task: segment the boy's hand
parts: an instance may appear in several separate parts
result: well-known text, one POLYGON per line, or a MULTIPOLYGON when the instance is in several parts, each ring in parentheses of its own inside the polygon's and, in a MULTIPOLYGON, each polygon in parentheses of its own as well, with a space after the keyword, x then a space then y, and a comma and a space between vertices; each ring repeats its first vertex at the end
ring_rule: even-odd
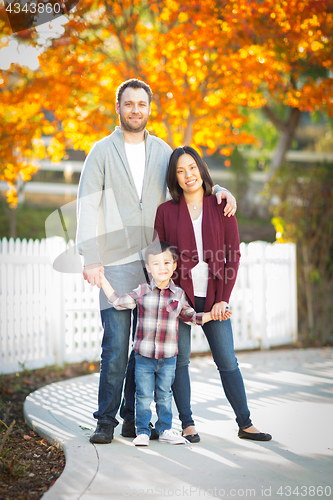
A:
POLYGON ((232 313, 228 308, 228 304, 226 302, 222 301, 223 302, 215 303, 213 306, 211 310, 211 316, 213 320, 218 320, 220 321, 229 319, 231 317, 232 313))

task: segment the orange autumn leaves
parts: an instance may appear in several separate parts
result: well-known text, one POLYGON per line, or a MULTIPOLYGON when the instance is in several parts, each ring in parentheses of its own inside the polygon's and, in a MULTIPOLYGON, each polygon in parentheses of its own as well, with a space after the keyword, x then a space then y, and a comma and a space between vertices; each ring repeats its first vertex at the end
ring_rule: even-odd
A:
POLYGON ((318 110, 333 114, 332 87, 333 52, 332 48, 333 12, 330 0, 263 0, 259 3, 247 0, 234 1, 208 0, 90 0, 78 4, 78 10, 70 14, 63 34, 40 57, 40 69, 28 78, 22 69, 12 68, 5 75, 0 107, 1 129, 0 175, 15 187, 15 179, 29 167, 33 173, 34 159, 48 153, 54 161, 59 161, 69 146, 89 151, 94 142, 111 132, 115 124, 114 97, 117 86, 125 79, 135 77, 146 80, 151 86, 154 93, 149 130, 165 140, 173 147, 185 142, 199 148, 205 146, 210 154, 218 149, 223 155, 229 156, 236 144, 259 144, 257 139, 242 129, 246 119, 245 108, 274 107, 277 103, 311 112, 318 110), (39 143, 42 133, 48 133, 53 137, 47 150, 39 143), (11 74, 18 74, 22 83, 13 90, 8 84, 11 74), (47 109, 55 114, 55 121, 49 124, 43 115, 47 109), (11 144, 2 149, 3 137, 11 144))

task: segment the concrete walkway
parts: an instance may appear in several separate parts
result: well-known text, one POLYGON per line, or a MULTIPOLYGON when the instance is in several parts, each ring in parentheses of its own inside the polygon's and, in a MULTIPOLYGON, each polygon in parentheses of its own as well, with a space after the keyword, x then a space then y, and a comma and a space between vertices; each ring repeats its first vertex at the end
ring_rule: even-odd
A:
MULTIPOLYGON (((29 395, 24 406, 25 416, 29 425, 50 442, 61 442, 66 454, 66 466, 64 472, 50 490, 43 496, 43 500, 101 500, 139 497, 156 499, 183 498, 218 499, 223 498, 320 499, 333 499, 333 348, 241 353, 237 356, 245 382, 253 422, 261 430, 273 434, 273 441, 263 443, 240 440, 237 436, 237 427, 232 410, 225 398, 215 366, 210 357, 194 358, 191 362, 192 400, 194 417, 202 440, 199 444, 174 446, 153 441, 148 448, 133 446, 132 440, 120 436, 121 425, 116 428, 114 441, 109 445, 91 445, 88 438, 96 425, 91 413, 97 408, 98 375, 91 375, 49 385, 29 395)), ((174 411, 174 428, 180 429, 178 418, 174 411)))

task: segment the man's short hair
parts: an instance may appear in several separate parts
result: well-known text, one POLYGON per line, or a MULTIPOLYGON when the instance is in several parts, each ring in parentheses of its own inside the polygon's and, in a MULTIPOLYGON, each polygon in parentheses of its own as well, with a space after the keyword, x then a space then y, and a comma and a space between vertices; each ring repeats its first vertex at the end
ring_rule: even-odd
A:
POLYGON ((148 265, 149 255, 158 255, 168 250, 171 252, 174 262, 177 262, 178 257, 177 254, 175 247, 174 247, 170 244, 164 241, 155 241, 147 247, 145 251, 145 261, 148 265))
POLYGON ((120 104, 121 97, 126 88, 130 87, 131 88, 137 89, 142 88, 147 93, 149 101, 149 104, 151 104, 152 96, 152 91, 148 84, 140 80, 136 79, 130 79, 128 80, 123 82, 118 88, 116 92, 116 104, 120 104))

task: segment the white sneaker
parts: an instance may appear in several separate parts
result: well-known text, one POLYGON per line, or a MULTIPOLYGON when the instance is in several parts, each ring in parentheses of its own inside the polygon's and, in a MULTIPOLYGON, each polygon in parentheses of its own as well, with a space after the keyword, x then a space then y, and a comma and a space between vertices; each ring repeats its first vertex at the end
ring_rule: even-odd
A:
POLYGON ((143 434, 139 434, 133 441, 133 444, 136 446, 148 446, 149 444, 149 437, 147 434, 141 433, 143 434))
POLYGON ((166 429, 159 437, 159 441, 163 443, 167 443, 176 445, 177 444, 184 444, 188 442, 185 437, 181 436, 177 431, 170 429, 166 429))

